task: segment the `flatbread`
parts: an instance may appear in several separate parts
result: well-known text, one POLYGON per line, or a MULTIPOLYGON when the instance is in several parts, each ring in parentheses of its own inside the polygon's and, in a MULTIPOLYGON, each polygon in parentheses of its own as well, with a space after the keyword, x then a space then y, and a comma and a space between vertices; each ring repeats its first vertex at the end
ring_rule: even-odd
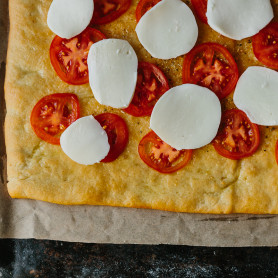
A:
MULTIPOLYGON (((68 85, 57 76, 51 65, 49 57, 49 47, 54 36, 46 24, 47 13, 52 0, 39 1, 35 0, 10 0, 10 30, 5 89, 7 111, 5 130, 8 165, 8 191, 13 198, 27 198, 67 205, 85 204, 145 208, 182 212, 205 213, 278 213, 278 167, 275 161, 275 144, 278 137, 278 129, 274 127, 260 127, 261 143, 257 152, 251 157, 237 161, 230 160, 218 155, 211 144, 195 151, 189 164, 178 172, 171 174, 161 174, 148 167, 139 157, 137 150, 138 144, 143 136, 149 131, 149 117, 135 118, 119 110, 103 106, 97 103, 88 84, 80 86, 68 85), (130 136, 127 148, 117 160, 111 163, 102 163, 90 166, 79 165, 66 156, 60 147, 49 144, 39 139, 32 130, 30 123, 30 114, 34 105, 45 95, 65 92, 75 93, 79 97, 82 116, 99 114, 105 112, 113 112, 124 118, 128 125, 130 136)), ((182 67, 183 57, 169 60, 154 60, 139 43, 135 31, 136 22, 134 13, 138 1, 136 0, 125 14, 115 21, 104 26, 95 26, 108 37, 127 39, 135 50, 140 61, 153 62, 161 68, 169 79, 172 86, 182 84, 182 67)), ((206 25, 199 22, 199 34, 198 44, 204 42, 217 42, 227 47, 236 59, 241 74, 250 65, 261 65, 256 59, 253 53, 251 40, 234 41, 219 35, 206 25)), ((233 108, 233 104, 231 95, 222 102, 223 108, 233 108)), ((278 19, 278 0, 272 0, 276 19, 278 19)), ((190 6, 190 1, 184 1, 190 6)))

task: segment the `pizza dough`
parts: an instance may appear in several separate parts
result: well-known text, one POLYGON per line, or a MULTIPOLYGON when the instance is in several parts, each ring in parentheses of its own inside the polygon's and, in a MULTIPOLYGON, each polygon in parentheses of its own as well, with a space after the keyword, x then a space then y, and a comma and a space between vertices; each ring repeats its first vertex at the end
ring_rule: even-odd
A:
MULTIPOLYGON (((5 130, 8 165, 8 191, 13 198, 27 198, 68 205, 86 204, 159 209, 171 211, 202 213, 278 213, 278 167, 275 161, 274 153, 278 132, 276 127, 260 127, 261 143, 257 152, 251 157, 237 161, 230 160, 218 155, 211 144, 194 151, 192 159, 186 167, 175 173, 166 175, 158 173, 143 163, 139 157, 137 150, 139 141, 149 130, 149 117, 135 118, 119 110, 100 105, 94 98, 88 84, 80 86, 69 85, 60 80, 51 66, 49 55, 49 47, 54 36, 47 24, 47 14, 51 1, 22 0, 10 0, 10 33, 5 88, 7 112, 5 130), (80 165, 74 162, 64 154, 60 146, 51 145, 37 138, 30 125, 30 116, 33 106, 45 95, 64 92, 75 93, 79 97, 82 116, 95 115, 105 112, 112 112, 118 114, 126 120, 130 134, 128 146, 116 161, 109 163, 102 163, 89 166, 80 165)), ((153 62, 159 66, 169 79, 171 86, 182 85, 182 67, 183 57, 169 60, 160 60, 152 58, 140 44, 135 33, 136 22, 134 13, 138 1, 136 0, 125 14, 112 23, 95 28, 100 30, 109 38, 125 39, 131 44, 138 56, 139 61, 153 62)), ((199 22, 199 37, 197 43, 212 41, 226 46, 235 58, 241 74, 248 66, 261 65, 254 56, 250 38, 239 41, 233 41, 218 34, 208 26, 199 22)), ((234 108, 232 94, 222 102, 222 109, 234 108)), ((278 17, 278 0, 272 0, 276 21, 278 17)), ((185 1, 189 6, 191 1, 185 1)))

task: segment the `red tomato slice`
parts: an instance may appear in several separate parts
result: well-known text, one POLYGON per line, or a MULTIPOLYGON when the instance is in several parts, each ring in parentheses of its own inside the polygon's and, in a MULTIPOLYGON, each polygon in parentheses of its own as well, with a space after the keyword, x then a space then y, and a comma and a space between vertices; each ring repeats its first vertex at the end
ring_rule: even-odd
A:
POLYGON ((94 12, 91 24, 95 24, 100 25, 109 23, 115 20, 123 14, 128 10, 131 4, 131 0, 94 0, 94 12))
POLYGON ((192 155, 192 150, 183 150, 179 151, 173 148, 164 142, 152 131, 145 135, 139 143, 138 150, 140 157, 148 166, 161 173, 173 173, 186 166, 190 160, 192 155))
POLYGON ((75 85, 79 85, 84 84, 89 82, 87 60, 88 53, 90 48, 92 44, 106 38, 104 34, 97 30, 92 28, 88 27, 82 33, 77 36, 70 39, 65 39, 55 36, 50 47, 50 57, 51 63, 58 76, 65 82, 69 84, 75 85))
POLYGON ((252 123, 243 111, 237 109, 233 109, 227 111, 223 114, 219 130, 217 135, 213 142, 213 146, 218 153, 223 156, 230 159, 237 160, 250 156, 255 153, 258 148, 260 141, 260 137, 259 130, 257 125, 252 123))
POLYGON ((56 94, 48 95, 39 100, 33 109, 30 117, 31 125, 34 131, 39 138, 51 144, 58 145, 60 144, 60 136, 63 131, 72 123, 77 120, 80 116, 80 110, 78 98, 75 94, 65 93, 60 93, 56 94))
POLYGON ((204 43, 193 48, 185 57, 183 67, 183 83, 188 83, 197 84, 201 86, 206 87, 213 91, 217 95, 219 99, 223 99, 232 92, 235 87, 239 77, 237 64, 232 56, 228 50, 224 47, 216 43, 204 43))
POLYGON ((115 114, 109 113, 105 113, 95 116, 95 118, 105 130, 107 132, 109 144, 110 144, 110 150, 108 154, 101 162, 111 162, 118 158, 118 157, 124 150, 128 142, 129 135, 128 130, 128 128, 124 120, 119 116, 115 114))
POLYGON ((252 40, 253 50, 256 57, 259 61, 268 67, 278 70, 278 22, 273 22, 268 25, 252 38, 252 40))
POLYGON ((207 9, 207 1, 209 0, 191 0, 191 2, 196 13, 198 17, 202 22, 207 24, 207 19, 206 15, 207 9))
POLYGON ((133 99, 129 106, 123 110, 127 113, 136 117, 145 116, 150 116, 152 112, 154 106, 158 100, 165 92, 169 90, 169 84, 167 79, 163 73, 158 67, 153 64, 145 62, 139 62, 138 69, 138 74, 136 87, 133 99))
POLYGON ((136 21, 139 22, 139 21, 144 14, 159 2, 162 0, 140 0, 140 1, 137 6, 135 14, 136 16, 136 21))

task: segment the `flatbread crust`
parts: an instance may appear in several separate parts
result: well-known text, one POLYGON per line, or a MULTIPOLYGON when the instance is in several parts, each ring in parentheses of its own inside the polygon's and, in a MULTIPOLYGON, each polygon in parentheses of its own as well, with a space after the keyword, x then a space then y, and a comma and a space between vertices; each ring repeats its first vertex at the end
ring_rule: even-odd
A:
MULTIPOLYGON (((5 88, 7 112, 5 127, 6 144, 8 163, 8 191, 13 198, 27 198, 68 205, 86 204, 156 209, 181 212, 206 213, 278 213, 278 168, 274 157, 275 144, 278 137, 278 130, 274 127, 260 127, 261 137, 261 145, 254 156, 238 161, 232 161, 217 154, 212 145, 194 151, 192 160, 185 168, 175 173, 166 175, 156 172, 142 162, 137 151, 139 141, 149 130, 149 117, 137 118, 128 115, 119 110, 103 106, 97 103, 88 85, 72 86, 61 81, 52 68, 49 57, 49 47, 54 36, 46 24, 47 12, 52 0, 39 1, 35 0, 10 0, 10 29, 5 88), (59 146, 54 146, 37 138, 30 125, 30 114, 34 105, 45 95, 65 92, 76 93, 80 99, 82 116, 110 112, 118 114, 126 120, 130 133, 130 140, 124 153, 113 163, 102 163, 90 166, 79 165, 71 160, 64 154, 59 146)), ((172 86, 180 85, 183 81, 181 76, 183 57, 169 60, 158 60, 151 57, 140 44, 134 31, 136 24, 134 13, 138 0, 134 0, 129 11, 113 23, 98 27, 107 37, 127 39, 134 48, 140 60, 156 63, 164 72, 169 79, 172 86)), ((227 47, 236 59, 241 74, 249 65, 261 65, 253 54, 251 40, 234 41, 223 37, 198 21, 199 27, 199 36, 198 43, 207 42, 217 42, 227 47)), ((221 103, 224 109, 234 107, 231 95, 221 103)), ((278 18, 278 0, 272 0, 277 20, 278 18)), ((190 1, 184 1, 190 6, 190 1)))

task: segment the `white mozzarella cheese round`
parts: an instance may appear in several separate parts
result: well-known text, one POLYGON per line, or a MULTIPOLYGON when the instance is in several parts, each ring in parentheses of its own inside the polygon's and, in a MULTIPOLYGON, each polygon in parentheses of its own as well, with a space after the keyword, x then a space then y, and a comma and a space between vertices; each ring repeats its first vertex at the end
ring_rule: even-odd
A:
POLYGON ((101 126, 97 120, 92 116, 87 116, 81 118, 77 120, 68 127, 62 134, 60 139, 60 143, 61 147, 65 154, 69 157, 74 161, 80 164, 87 165, 91 165, 99 162, 106 157, 110 149, 110 146, 108 142, 108 137, 106 132, 101 126))
POLYGON ((223 35, 232 39, 239 40, 252 36, 256 34, 268 24, 274 16, 273 11, 270 0, 208 0, 207 9, 207 14, 208 23, 211 28, 223 35))
POLYGON ((69 39, 81 33, 89 24, 92 18, 94 9, 94 4, 93 0, 53 0, 48 12, 47 23, 50 29, 57 35, 63 38, 69 39))
POLYGON ((136 28, 136 32, 139 40, 144 47, 154 58, 165 59, 175 58, 188 52, 192 49, 196 42, 198 35, 198 27, 194 15, 188 6, 180 0, 162 0, 142 16, 136 28))
POLYGON ((124 108, 128 107, 133 97, 137 80, 138 59, 135 52, 129 43, 125 40, 113 39, 106 39, 92 45, 89 52, 87 61, 88 61, 89 78, 90 86, 97 101, 101 104, 117 108, 124 108))
POLYGON ((172 88, 159 99, 154 108, 151 116, 150 127, 161 139, 174 148, 178 150, 185 149, 196 149, 208 144, 213 140, 217 133, 220 124, 221 116, 221 107, 219 99, 213 92, 206 88, 190 84, 186 84, 172 88))
POLYGON ((246 113, 250 120, 254 123, 261 125, 271 126, 278 125, 278 72, 264 67, 260 67, 254 66, 255 67, 250 67, 243 73, 238 82, 235 90, 234 97, 234 102, 237 107, 238 108, 246 113))

